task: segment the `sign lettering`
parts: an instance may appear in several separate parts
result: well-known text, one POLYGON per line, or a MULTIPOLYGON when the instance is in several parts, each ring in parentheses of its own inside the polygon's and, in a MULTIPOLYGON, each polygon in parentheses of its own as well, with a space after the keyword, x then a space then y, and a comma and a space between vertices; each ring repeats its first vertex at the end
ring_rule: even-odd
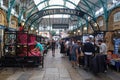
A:
POLYGON ((67 14, 74 15, 82 17, 84 14, 84 12, 78 10, 70 9, 47 9, 49 10, 44 10, 39 12, 38 14, 42 16, 46 15, 57 14, 67 14))
POLYGON ((39 11, 33 14, 33 15, 29 17, 26 23, 28 24, 29 23, 34 22, 34 20, 36 20, 42 17, 47 15, 58 14, 64 14, 75 15, 79 17, 83 17, 85 13, 83 11, 79 10, 71 9, 57 8, 58 9, 48 9, 39 11))

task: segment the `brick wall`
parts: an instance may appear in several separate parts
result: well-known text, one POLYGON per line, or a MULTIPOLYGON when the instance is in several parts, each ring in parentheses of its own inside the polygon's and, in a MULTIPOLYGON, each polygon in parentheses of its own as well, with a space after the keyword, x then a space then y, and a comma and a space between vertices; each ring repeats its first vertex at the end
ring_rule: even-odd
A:
POLYGON ((6 14, 1 8, 0 10, 0 25, 8 26, 7 25, 6 14))
POLYGON ((11 22, 10 27, 16 29, 17 29, 18 25, 18 21, 16 17, 14 16, 11 17, 11 22))
POLYGON ((88 33, 91 33, 89 34, 93 33, 93 31, 90 25, 89 25, 88 29, 88 33))
POLYGON ((97 19, 97 21, 98 25, 100 21, 103 21, 103 25, 98 27, 100 27, 100 30, 105 30, 106 29, 105 24, 104 17, 103 16, 99 16, 97 19))
POLYGON ((115 22, 114 24, 114 15, 115 13, 120 11, 120 8, 115 8, 117 9, 112 9, 114 10, 110 13, 108 21, 109 30, 113 30, 120 29, 120 20, 119 22, 115 22))

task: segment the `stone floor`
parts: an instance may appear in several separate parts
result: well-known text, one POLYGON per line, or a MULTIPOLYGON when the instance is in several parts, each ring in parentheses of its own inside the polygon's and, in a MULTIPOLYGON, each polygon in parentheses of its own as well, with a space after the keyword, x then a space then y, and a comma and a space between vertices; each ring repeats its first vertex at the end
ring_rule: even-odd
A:
POLYGON ((69 62, 67 57, 63 58, 62 59, 60 52, 59 54, 59 50, 56 50, 56 54, 55 57, 52 57, 51 52, 50 50, 47 55, 45 57, 44 63, 45 62, 43 70, 41 67, 35 68, 23 68, 25 69, 19 68, 5 68, 1 70, 0 71, 0 80, 120 80, 120 73, 115 71, 110 70, 109 69, 107 73, 101 73, 97 75, 95 75, 90 72, 86 71, 81 68, 73 69, 70 63, 71 62, 69 62))

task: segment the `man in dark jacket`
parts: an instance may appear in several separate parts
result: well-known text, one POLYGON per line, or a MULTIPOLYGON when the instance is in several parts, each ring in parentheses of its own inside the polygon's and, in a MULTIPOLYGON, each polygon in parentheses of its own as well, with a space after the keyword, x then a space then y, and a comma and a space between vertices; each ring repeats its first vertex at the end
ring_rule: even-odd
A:
POLYGON ((94 46, 90 41, 90 39, 87 39, 86 42, 85 44, 84 42, 83 51, 85 58, 85 69, 89 69, 92 56, 93 55, 95 51, 95 47, 94 46))

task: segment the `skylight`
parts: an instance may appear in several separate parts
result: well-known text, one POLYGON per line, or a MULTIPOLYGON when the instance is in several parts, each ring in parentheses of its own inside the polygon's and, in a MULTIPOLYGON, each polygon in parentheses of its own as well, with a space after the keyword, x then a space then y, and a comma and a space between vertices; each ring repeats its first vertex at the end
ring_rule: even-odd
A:
MULTIPOLYGON (((44 2, 38 6, 39 11, 40 10, 45 7, 49 5, 60 5, 67 6, 69 8, 74 9, 76 7, 72 4, 71 4, 72 1, 75 5, 79 5, 78 4, 80 0, 68 0, 71 1, 71 2, 69 2, 65 0, 50 0, 45 2, 44 2)), ((34 1, 36 5, 45 0, 34 0, 34 1)))
POLYGON ((75 6, 72 4, 68 2, 66 2, 66 6, 72 9, 75 9, 75 6))
POLYGON ((63 15, 59 14, 56 14, 52 15, 45 16, 42 18, 69 18, 70 16, 71 15, 67 15, 63 14, 65 15, 61 14, 63 15))
POLYGON ((58 8, 62 8, 64 7, 56 6, 51 6, 53 7, 49 7, 45 9, 51 9, 58 8))
POLYGON ((34 2, 36 5, 42 1, 43 0, 34 0, 34 2))
MULTIPOLYGON (((51 9, 51 8, 64 8, 64 7, 61 7, 64 6, 70 8, 70 9, 75 9, 76 7, 75 5, 78 5, 78 4, 80 0, 68 0, 71 1, 71 2, 69 2, 65 0, 48 0, 48 1, 45 1, 45 0, 34 0, 35 3, 35 5, 38 5, 40 2, 43 2, 43 3, 40 4, 40 5, 38 6, 38 10, 41 10, 46 7, 46 9, 51 9), (75 5, 71 4, 72 1, 75 5), (62 6, 58 6, 58 5, 62 5, 62 6), (51 6, 51 7, 48 7, 48 6, 51 6), (44 3, 43 1, 45 1, 44 3), (53 7, 52 5, 54 5, 53 7), (56 7, 55 5, 57 5, 56 7), (47 7, 46 6, 47 6, 47 7)), ((66 16, 66 15, 62 15, 61 13, 60 15, 55 15, 54 18, 60 18, 60 17, 62 18, 62 17, 65 17, 66 18, 67 17, 68 19, 69 15, 66 16), (61 16, 63 16, 61 17, 61 16)), ((48 17, 49 18, 49 16, 45 16, 46 19, 48 17)), ((51 17, 51 16, 50 16, 51 17)))
POLYGON ((100 8, 100 9, 96 11, 95 15, 99 15, 99 14, 103 13, 103 8, 100 8))
POLYGON ((49 3, 49 5, 64 5, 64 1, 62 0, 50 0, 49 3))

